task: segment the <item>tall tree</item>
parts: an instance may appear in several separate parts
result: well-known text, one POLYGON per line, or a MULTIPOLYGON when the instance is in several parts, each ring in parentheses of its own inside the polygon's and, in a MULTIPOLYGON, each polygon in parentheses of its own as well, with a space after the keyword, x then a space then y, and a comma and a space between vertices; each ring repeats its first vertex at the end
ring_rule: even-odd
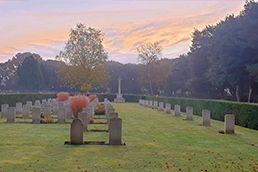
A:
POLYGON ((21 65, 20 64, 17 70, 18 74, 18 85, 21 91, 33 92, 36 91, 40 90, 42 87, 42 76, 39 65, 37 59, 34 59, 33 56, 30 56, 26 57, 21 65))
POLYGON ((56 58, 66 63, 66 66, 65 66, 59 70, 59 73, 63 82, 68 85, 72 87, 79 88, 84 91, 89 91, 96 87, 104 87, 107 85, 107 81, 109 77, 107 69, 105 66, 105 62, 108 57, 107 53, 104 49, 103 43, 104 34, 99 30, 89 27, 88 29, 84 24, 78 23, 74 29, 71 29, 68 40, 64 49, 56 58))
POLYGON ((160 46, 158 42, 154 42, 156 43, 149 43, 140 45, 136 47, 136 49, 138 53, 138 58, 141 63, 142 63, 139 67, 139 83, 144 87, 149 88, 151 95, 153 95, 153 88, 154 86, 158 87, 160 86, 164 86, 164 82, 168 75, 168 70, 166 70, 166 64, 165 64, 160 61, 158 61, 159 59, 162 55, 162 46, 160 46))

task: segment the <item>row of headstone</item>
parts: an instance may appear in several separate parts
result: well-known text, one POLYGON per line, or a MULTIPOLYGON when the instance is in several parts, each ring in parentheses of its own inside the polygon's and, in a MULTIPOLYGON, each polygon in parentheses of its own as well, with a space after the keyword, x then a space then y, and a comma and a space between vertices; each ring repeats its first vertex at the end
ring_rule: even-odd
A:
MULTIPOLYGON (((92 113, 92 109, 96 108, 97 104, 95 106, 94 102, 95 103, 94 101, 93 104, 91 104, 85 108, 84 108, 82 112, 79 113, 78 118, 74 119, 71 125, 70 139, 70 143, 76 145, 78 145, 83 144, 83 132, 87 132, 87 126, 89 123, 89 116, 90 118, 93 114, 92 113)), ((122 119, 117 117, 118 115, 115 111, 113 107, 107 99, 106 98, 104 102, 105 104, 105 108, 108 115, 107 119, 109 118, 109 145, 122 145, 122 119)), ((95 101, 98 102, 98 101, 99 100, 95 101)))
POLYGON ((104 99, 105 109, 106 110, 107 122, 109 126, 109 145, 121 145, 122 143, 122 119, 120 118, 118 118, 118 113, 115 112, 115 110, 111 104, 108 99, 104 99))
MULTIPOLYGON (((225 134, 234 134, 235 132, 234 133, 235 116, 233 115, 225 115, 225 134)), ((208 110, 202 110, 202 126, 210 126, 210 111, 208 110)), ((158 109, 157 108, 158 101, 154 101, 154 105, 152 105, 153 100, 144 100, 140 99, 139 102, 140 105, 149 107, 154 109, 158 109)), ((186 107, 186 119, 183 120, 187 120, 192 121, 193 119, 193 108, 191 107, 186 107)), ((176 105, 174 106, 175 116, 177 117, 181 116, 180 113, 181 110, 180 105, 176 105)), ((166 103, 165 107, 166 109, 166 113, 170 114, 171 112, 171 104, 167 103, 166 103)), ((164 104, 163 102, 159 102, 159 105, 158 110, 160 111, 164 111, 164 104)))

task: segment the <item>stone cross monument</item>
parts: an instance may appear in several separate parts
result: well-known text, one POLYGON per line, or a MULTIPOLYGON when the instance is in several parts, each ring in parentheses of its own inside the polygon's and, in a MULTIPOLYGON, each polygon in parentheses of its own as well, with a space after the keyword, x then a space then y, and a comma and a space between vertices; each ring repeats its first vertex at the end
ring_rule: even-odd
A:
POLYGON ((122 95, 121 92, 121 80, 122 80, 121 76, 119 76, 118 81, 118 92, 117 96, 114 100, 114 102, 118 102, 122 103, 126 101, 125 100, 122 95))

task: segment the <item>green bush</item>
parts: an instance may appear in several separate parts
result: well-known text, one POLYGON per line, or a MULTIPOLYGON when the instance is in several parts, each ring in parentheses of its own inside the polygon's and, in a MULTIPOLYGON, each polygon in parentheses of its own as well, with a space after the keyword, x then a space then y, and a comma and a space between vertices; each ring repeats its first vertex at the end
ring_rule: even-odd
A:
POLYGON ((219 120, 220 121, 224 121, 224 116, 227 114, 231 114, 235 115, 235 124, 240 126, 258 130, 258 106, 257 104, 245 103, 231 102, 229 101, 217 100, 197 99, 177 98, 157 97, 153 97, 147 96, 146 99, 161 102, 168 103, 172 104, 171 105, 172 110, 176 104, 180 105, 181 107, 181 111, 184 112, 186 111, 186 107, 193 107, 193 111, 194 115, 202 116, 202 109, 206 109, 211 111, 211 119, 219 120))

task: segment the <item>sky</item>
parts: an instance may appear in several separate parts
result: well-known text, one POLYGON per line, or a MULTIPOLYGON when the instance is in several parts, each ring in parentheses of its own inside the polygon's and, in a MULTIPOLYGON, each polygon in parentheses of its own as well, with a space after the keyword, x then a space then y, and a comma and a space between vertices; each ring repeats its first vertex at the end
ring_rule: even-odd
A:
POLYGON ((103 44, 109 55, 109 59, 123 63, 138 63, 135 47, 144 43, 153 42, 159 42, 163 49, 163 58, 175 58, 180 55, 188 52, 191 41, 191 34, 195 28, 201 30, 207 25, 212 25, 217 23, 228 15, 233 14, 238 15, 243 8, 245 0, 180 0, 106 0, 0 0, 0 62, 5 62, 19 52, 30 52, 39 54, 45 59, 54 59, 64 47, 68 37, 70 29, 75 27, 77 23, 82 23, 89 27, 93 27, 102 31, 105 35, 103 44))

